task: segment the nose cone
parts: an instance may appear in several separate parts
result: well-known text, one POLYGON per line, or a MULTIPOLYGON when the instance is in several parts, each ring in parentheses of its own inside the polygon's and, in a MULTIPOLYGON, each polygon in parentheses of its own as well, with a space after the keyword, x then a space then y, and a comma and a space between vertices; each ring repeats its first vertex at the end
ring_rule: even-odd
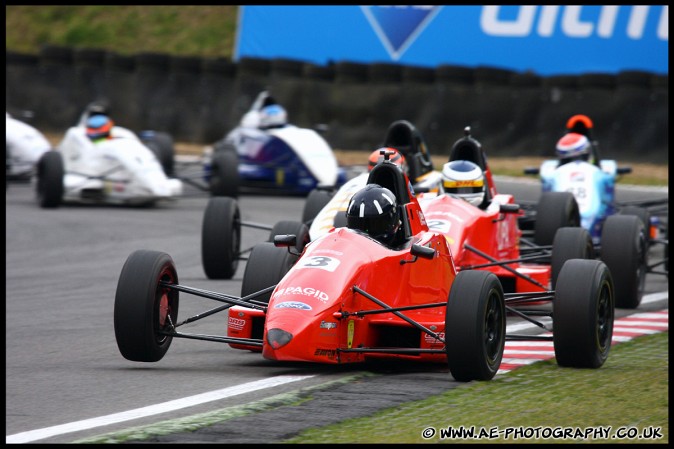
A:
POLYGON ((288 332, 278 328, 274 328, 267 331, 267 343, 275 350, 279 349, 288 344, 292 340, 293 336, 292 334, 288 332))

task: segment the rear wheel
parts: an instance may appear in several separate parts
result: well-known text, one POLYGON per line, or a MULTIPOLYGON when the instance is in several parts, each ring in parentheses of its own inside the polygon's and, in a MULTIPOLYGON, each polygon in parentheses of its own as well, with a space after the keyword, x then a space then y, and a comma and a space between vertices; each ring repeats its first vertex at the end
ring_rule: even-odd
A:
POLYGON ((241 240, 241 231, 240 212, 236 200, 228 197, 212 197, 209 201, 205 211, 202 226, 202 238, 201 243, 202 263, 207 277, 211 279, 231 279, 237 270, 239 260, 241 240))
POLYGON ((178 292, 160 285, 160 280, 172 284, 179 283, 173 259, 166 253, 139 249, 131 254, 122 268, 116 291, 114 309, 114 327, 117 344, 122 355, 130 361, 153 362, 158 361, 164 356, 173 338, 161 332, 174 332, 174 326, 177 321, 179 300, 178 292))
MULTIPOLYGON (((288 248, 282 247, 277 247, 272 243, 268 242, 264 242, 254 246, 251 251, 246 266, 242 282, 241 295, 243 297, 275 285, 279 282, 298 260, 298 256, 293 255, 289 253, 288 248)), ((268 303, 271 297, 271 291, 261 295, 257 296, 253 299, 266 302, 268 303)))
POLYGON ((556 359, 559 366, 582 368, 599 368, 607 359, 612 340, 615 304, 614 287, 610 270, 603 262, 596 260, 568 260, 560 272, 558 285, 553 302, 553 340, 556 359))
POLYGON ((213 156, 209 186, 210 191, 213 196, 226 196, 234 198, 238 197, 238 191, 240 179, 238 169, 238 156, 234 147, 228 144, 217 146, 213 156))
POLYGON ((154 153, 161 165, 166 176, 173 176, 174 172, 174 167, 175 151, 172 137, 168 133, 152 131, 142 131, 139 136, 142 142, 154 153))
POLYGON ((553 244, 551 263, 551 288, 555 290, 557 280, 560 272, 565 262, 570 259, 592 259, 596 258, 592 239, 588 231, 580 227, 566 227, 557 230, 553 244))
POLYGON ((452 285, 447 304, 445 323, 445 332, 446 350, 450 372, 457 381, 464 382, 475 380, 490 380, 495 376, 500 366, 504 351, 506 323, 504 295, 502 287, 497 277, 488 271, 469 270, 459 272, 452 285))
POLYGON ((308 225, 315 219, 318 214, 329 202, 335 193, 321 189, 314 189, 309 194, 305 202, 305 203, 302 215, 302 222, 308 225))
POLYGON ((644 226, 645 231, 645 235, 648 243, 650 240, 651 214, 646 208, 634 206, 626 206, 620 210, 620 215, 633 215, 638 217, 642 222, 644 226))
POLYGON ((580 227, 580 214, 578 205, 572 193, 568 192, 544 192, 539 199, 536 210, 536 219, 534 231, 534 240, 537 245, 543 246, 552 245, 557 229, 564 227, 580 227))
POLYGON ((601 258, 611 271, 615 286, 615 299, 616 307, 632 309, 637 308, 641 301, 643 294, 647 269, 647 242, 642 220, 638 216, 628 215, 611 215, 605 222, 602 229, 601 242, 601 258))
POLYGON ((36 192, 39 205, 43 208, 56 208, 60 206, 64 192, 64 181, 65 171, 62 156, 58 151, 51 150, 44 153, 38 162, 37 169, 37 181, 36 192))
POLYGON ((293 221, 280 221, 275 224, 270 232, 269 241, 273 243, 274 236, 277 235, 291 234, 296 236, 297 240, 296 241, 295 249, 300 253, 302 252, 305 246, 309 243, 310 239, 308 226, 306 224, 293 221))

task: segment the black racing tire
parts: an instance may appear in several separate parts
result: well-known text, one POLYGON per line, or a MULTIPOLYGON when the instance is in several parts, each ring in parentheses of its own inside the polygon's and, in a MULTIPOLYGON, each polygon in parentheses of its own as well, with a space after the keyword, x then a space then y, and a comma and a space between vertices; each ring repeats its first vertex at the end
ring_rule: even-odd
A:
POLYGON ((545 246, 552 244, 557 229, 564 227, 576 227, 580 226, 580 214, 578 205, 572 193, 568 192, 543 192, 538 202, 536 209, 536 221, 534 231, 534 241, 536 245, 545 246))
POLYGON ((500 366, 504 351, 505 342, 506 320, 504 294, 502 286, 498 279, 493 273, 477 270, 460 271, 452 284, 447 304, 445 323, 446 352, 450 371, 455 380, 462 382, 477 380, 490 380, 495 376, 500 366))
POLYGON ((607 218, 602 228, 600 257, 611 271, 615 285, 615 302, 617 308, 635 309, 640 305, 644 290, 647 268, 647 243, 642 220, 638 216, 628 215, 612 215, 607 218))
POLYGON ((650 239, 651 215, 647 208, 635 206, 626 206, 620 209, 620 215, 633 215, 639 217, 642 222, 644 226, 645 231, 645 235, 648 243, 650 244, 650 239))
POLYGON ((553 243, 551 261, 551 287, 553 291, 556 287, 557 279, 562 268, 566 261, 572 259, 595 259, 596 256, 591 236, 587 230, 581 227, 565 227, 557 230, 553 243))
POLYGON ((37 178, 36 189, 38 204, 43 208, 58 208, 61 204, 64 192, 64 180, 65 172, 63 160, 61 154, 57 151, 51 150, 44 153, 39 160, 37 166, 37 178))
POLYGON ((333 222, 333 226, 336 228, 347 227, 347 220, 346 211, 337 211, 334 217, 333 222))
POLYGON ((153 131, 142 131, 139 135, 142 142, 154 153, 161 165, 166 176, 170 177, 174 175, 174 168, 175 152, 173 140, 169 133, 153 131))
POLYGON ((211 175, 209 185, 209 190, 213 196, 225 196, 234 198, 238 197, 240 178, 238 170, 238 155, 234 147, 228 144, 225 144, 214 151, 211 168, 211 175))
POLYGON ((668 223, 668 219, 667 221, 665 231, 665 243, 663 252, 664 256, 664 269, 667 277, 668 279, 668 265, 669 267, 668 260, 668 232, 669 228, 668 223))
POLYGON ((167 253, 147 250, 136 250, 128 257, 122 269, 117 285, 114 308, 114 327, 117 344, 121 354, 128 360, 143 362, 155 362, 161 360, 167 351, 172 341, 172 336, 161 334, 161 331, 172 332, 177 321, 179 302, 179 292, 160 285, 159 280, 172 284, 178 284, 178 277, 173 260, 167 253))
MULTIPOLYGON (((241 298, 277 284, 281 280, 297 261, 299 257, 289 253, 288 248, 282 247, 276 247, 273 243, 267 242, 263 242, 254 246, 251 251, 246 265, 241 288, 241 298)), ((253 299, 266 302, 268 303, 271 297, 271 291, 265 294, 257 296, 253 299)))
POLYGON ((327 205, 334 195, 334 191, 329 191, 322 189, 313 189, 309 194, 306 199, 302 215, 302 222, 311 225, 311 224, 321 210, 327 205))
POLYGON ((295 249, 300 253, 304 250, 304 248, 310 241, 309 229, 307 225, 303 223, 292 221, 279 221, 273 226, 269 236, 269 242, 273 242, 274 236, 278 235, 291 234, 297 236, 295 249))
POLYGON ((210 279, 231 279, 237 270, 239 261, 241 240, 241 228, 240 211, 236 200, 229 197, 211 197, 203 216, 201 246, 202 263, 206 276, 210 279))
POLYGON ((581 368, 599 368, 606 360, 611 347, 615 309, 615 292, 612 274, 608 267, 602 261, 573 259, 566 262, 560 272, 558 285, 553 302, 553 345, 558 366, 581 368))

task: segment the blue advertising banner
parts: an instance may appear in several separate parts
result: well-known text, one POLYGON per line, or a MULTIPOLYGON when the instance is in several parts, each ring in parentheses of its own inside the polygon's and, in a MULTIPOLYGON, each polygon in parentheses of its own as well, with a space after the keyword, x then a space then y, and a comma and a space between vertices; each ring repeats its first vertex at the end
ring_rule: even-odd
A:
POLYGON ((638 70, 668 75, 668 5, 619 5, 605 6, 526 5, 456 6, 452 5, 408 6, 371 6, 332 6, 241 6, 234 60, 242 57, 295 59, 322 65, 332 62, 347 61, 366 63, 385 62, 431 67, 440 65, 487 66, 545 75, 575 75, 585 73, 615 73, 626 70, 638 70))

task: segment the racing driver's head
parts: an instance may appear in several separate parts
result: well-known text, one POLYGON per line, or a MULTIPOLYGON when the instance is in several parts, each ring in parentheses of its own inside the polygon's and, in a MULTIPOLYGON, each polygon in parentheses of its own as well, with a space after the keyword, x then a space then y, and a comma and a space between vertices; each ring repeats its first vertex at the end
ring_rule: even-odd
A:
POLYGON ((442 172, 443 185, 445 192, 457 196, 478 207, 482 205, 485 197, 486 185, 483 172, 478 165, 470 161, 464 160, 455 160, 444 164, 442 172))
POLYGON ((87 119, 86 126, 86 133, 89 138, 94 141, 101 139, 105 139, 110 138, 110 134, 113 126, 113 122, 108 116, 102 115, 93 115, 87 119))
POLYGON ((376 184, 369 184, 354 194, 350 201, 346 212, 348 228, 363 231, 373 238, 385 244, 391 244, 400 225, 400 220, 398 214, 396 199, 393 193, 388 189, 376 184))
POLYGON ((404 157, 397 149, 389 147, 383 147, 373 151, 370 155, 368 159, 368 171, 371 171, 374 166, 380 163, 386 159, 395 164, 406 174, 406 166, 404 157))

